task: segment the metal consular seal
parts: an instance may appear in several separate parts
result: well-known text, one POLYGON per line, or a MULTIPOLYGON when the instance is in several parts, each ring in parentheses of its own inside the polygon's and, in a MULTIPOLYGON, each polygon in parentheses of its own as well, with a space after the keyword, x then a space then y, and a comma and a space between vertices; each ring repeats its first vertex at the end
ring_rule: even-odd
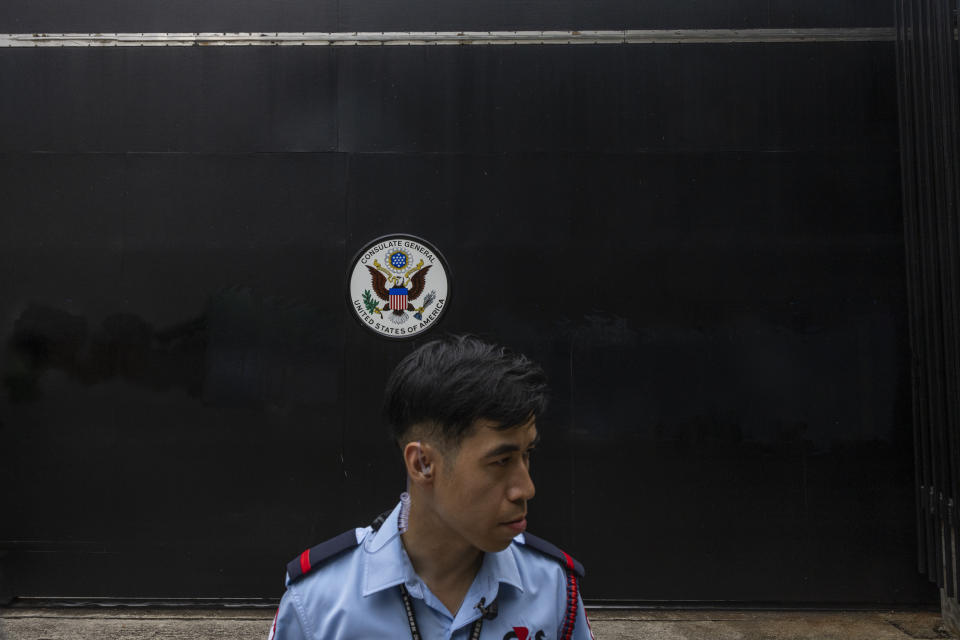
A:
POLYGON ((381 336, 394 339, 404 339, 418 336, 436 326, 449 305, 450 289, 449 269, 441 254, 430 244, 421 238, 406 234, 394 234, 376 239, 365 246, 352 260, 348 273, 348 293, 351 309, 362 325, 381 336))

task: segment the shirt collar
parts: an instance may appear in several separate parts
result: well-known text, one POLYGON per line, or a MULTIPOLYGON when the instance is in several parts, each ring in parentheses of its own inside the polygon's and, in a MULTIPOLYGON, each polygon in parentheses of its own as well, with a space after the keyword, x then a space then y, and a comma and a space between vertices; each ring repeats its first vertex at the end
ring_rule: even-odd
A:
MULTIPOLYGON (((369 533, 362 545, 364 565, 363 596, 367 596, 382 590, 404 583, 412 596, 423 598, 423 592, 420 579, 415 572, 403 546, 398 527, 400 503, 398 503, 378 531, 369 533)), ((523 587, 512 545, 501 551, 494 553, 485 553, 483 562, 474 583, 482 591, 495 596, 497 591, 496 586, 500 583, 508 584, 523 592, 523 587)), ((488 597, 488 603, 493 597, 488 597)))
POLYGON ((509 584, 523 593, 524 590, 512 544, 505 549, 494 553, 485 553, 483 563, 477 577, 487 579, 491 587, 496 583, 509 584))
POLYGON ((399 502, 378 530, 369 534, 362 545, 363 555, 363 596, 368 596, 374 593, 405 582, 409 583, 417 578, 403 547, 398 526, 400 504, 399 502))

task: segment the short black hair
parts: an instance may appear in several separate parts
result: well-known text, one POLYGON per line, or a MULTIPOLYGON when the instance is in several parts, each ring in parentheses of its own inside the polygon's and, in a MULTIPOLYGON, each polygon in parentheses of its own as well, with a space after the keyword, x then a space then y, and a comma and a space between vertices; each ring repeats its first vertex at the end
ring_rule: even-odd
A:
POLYGON ((387 380, 384 397, 384 413, 394 439, 401 447, 411 427, 419 424, 432 431, 437 430, 444 443, 456 447, 478 419, 486 419, 496 423, 496 428, 505 429, 521 425, 546 411, 548 391, 547 379, 542 367, 523 355, 472 336, 452 335, 425 343, 403 358, 387 380))

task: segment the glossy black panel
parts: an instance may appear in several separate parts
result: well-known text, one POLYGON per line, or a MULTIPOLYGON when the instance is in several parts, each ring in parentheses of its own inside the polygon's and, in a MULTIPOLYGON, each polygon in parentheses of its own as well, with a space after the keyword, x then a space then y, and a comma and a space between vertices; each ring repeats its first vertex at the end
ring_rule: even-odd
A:
MULTIPOLYGON (((539 493, 532 507, 531 530, 549 532, 592 567, 588 597, 616 600, 725 599, 772 601, 921 602, 931 595, 913 566, 912 483, 903 270, 895 153, 850 152, 467 156, 364 155, 352 158, 348 246, 357 247, 369 236, 401 227, 427 236, 450 254, 461 301, 449 311, 444 328, 505 337, 546 364, 557 388, 556 402, 542 425, 545 444, 536 462, 539 493)), ((404 350, 396 345, 366 345, 361 329, 351 327, 351 362, 392 361, 404 350)), ((349 388, 381 385, 388 368, 347 366, 349 388)), ((374 433, 358 434, 356 446, 374 433)))
POLYGON ((450 263, 456 293, 441 330, 477 332, 505 342, 544 362, 556 391, 533 470, 539 491, 531 511, 531 529, 575 553, 588 566, 587 599, 909 603, 934 601, 936 591, 915 573, 907 346, 891 48, 888 44, 691 46, 7 51, 0 54, 3 118, 17 124, 2 131, 5 210, 0 219, 0 439, 0 549, 10 549, 3 570, 19 596, 279 597, 284 563, 306 546, 367 521, 395 500, 404 483, 377 408, 391 366, 413 345, 379 340, 352 320, 341 289, 348 258, 368 240, 391 231, 419 234, 437 245, 450 263))
POLYGON ((15 125, 0 130, 0 149, 55 151, 313 151, 339 149, 350 151, 621 151, 727 149, 810 149, 839 146, 889 147, 895 144, 893 49, 889 43, 866 44, 553 46, 549 47, 418 47, 333 49, 316 47, 77 50, 10 50, 0 57, 0 116, 15 125))
POLYGON ((848 27, 889 26, 893 23, 892 8, 864 0, 823 1, 802 3, 785 1, 739 0, 732 2, 712 2, 708 0, 657 0, 653 2, 621 2, 617 0, 586 2, 575 0, 526 0, 508 3, 488 1, 478 2, 467 0, 429 0, 403 5, 383 0, 357 0, 340 5, 341 30, 444 30, 477 29, 485 30, 594 29, 747 28, 848 27))
POLYGON ((21 594, 68 593, 103 595, 269 596, 276 593, 281 560, 306 544, 366 518, 394 499, 402 483, 375 406, 384 377, 408 346, 378 341, 349 319, 335 288, 346 256, 371 237, 397 227, 423 234, 445 249, 463 302, 452 308, 443 329, 495 335, 545 362, 557 389, 537 467, 532 526, 575 551, 591 566, 591 597, 614 599, 724 599, 912 602, 929 596, 912 568, 908 427, 905 417, 901 251, 896 213, 895 156, 836 152, 779 154, 517 155, 360 155, 268 156, 7 156, 18 215, 7 217, 4 271, 20 276, 5 285, 5 462, 12 514, 0 538, 22 542, 9 563, 21 594), (609 553, 608 530, 629 532, 630 544, 654 553, 609 553), (151 579, 138 579, 122 569, 135 559, 151 579))
POLYGON ((125 0, 12 0, 0 4, 0 31, 9 33, 62 32, 102 33, 109 32, 216 32, 283 31, 337 31, 338 3, 333 1, 285 0, 146 0, 142 2, 129 2, 125 0))
POLYGON ((737 0, 733 2, 715 2, 707 0, 657 0, 649 2, 623 2, 619 0, 524 0, 508 3, 489 0, 419 0, 403 3, 380 0, 355 0, 312 2, 305 0, 243 0, 237 2, 222 0, 146 0, 135 3, 118 0, 8 0, 0 5, 0 32, 21 33, 48 32, 285 31, 484 30, 708 28, 780 28, 893 26, 893 7, 888 3, 877 3, 870 0, 819 0, 799 3, 794 0, 737 0))
POLYGON ((0 120, 11 124, 0 129, 0 150, 81 151, 319 151, 337 147, 336 78, 333 53, 329 48, 193 47, 176 50, 158 48, 5 50, 0 57, 0 120))
MULTIPOLYGON (((231 555, 238 570, 259 554, 268 562, 323 534, 330 523, 353 515, 339 487, 344 478, 336 453, 341 437, 342 323, 339 284, 343 267, 344 160, 338 155, 58 155, 2 156, 8 206, 0 224, 0 320, 3 336, 0 468, 6 517, 0 520, 0 540, 27 554, 10 559, 17 594, 153 595, 179 593, 250 595, 249 585, 221 562, 231 555)), ((275 585, 266 572, 252 575, 254 584, 275 585)))
POLYGON ((796 45, 645 45, 478 47, 412 47, 382 52, 373 48, 356 48, 341 52, 341 149, 352 151, 450 151, 577 150, 637 152, 653 150, 752 149, 817 149, 837 147, 894 147, 896 131, 893 47, 890 43, 857 44, 808 44, 796 45))

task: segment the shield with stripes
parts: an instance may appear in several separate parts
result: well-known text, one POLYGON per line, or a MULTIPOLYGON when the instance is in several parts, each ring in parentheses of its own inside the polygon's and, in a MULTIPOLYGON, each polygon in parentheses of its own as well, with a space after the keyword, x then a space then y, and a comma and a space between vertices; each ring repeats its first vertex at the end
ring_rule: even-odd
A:
POLYGON ((408 302, 408 289, 404 287, 394 287, 389 290, 389 302, 391 310, 398 311, 402 311, 406 310, 408 302))

